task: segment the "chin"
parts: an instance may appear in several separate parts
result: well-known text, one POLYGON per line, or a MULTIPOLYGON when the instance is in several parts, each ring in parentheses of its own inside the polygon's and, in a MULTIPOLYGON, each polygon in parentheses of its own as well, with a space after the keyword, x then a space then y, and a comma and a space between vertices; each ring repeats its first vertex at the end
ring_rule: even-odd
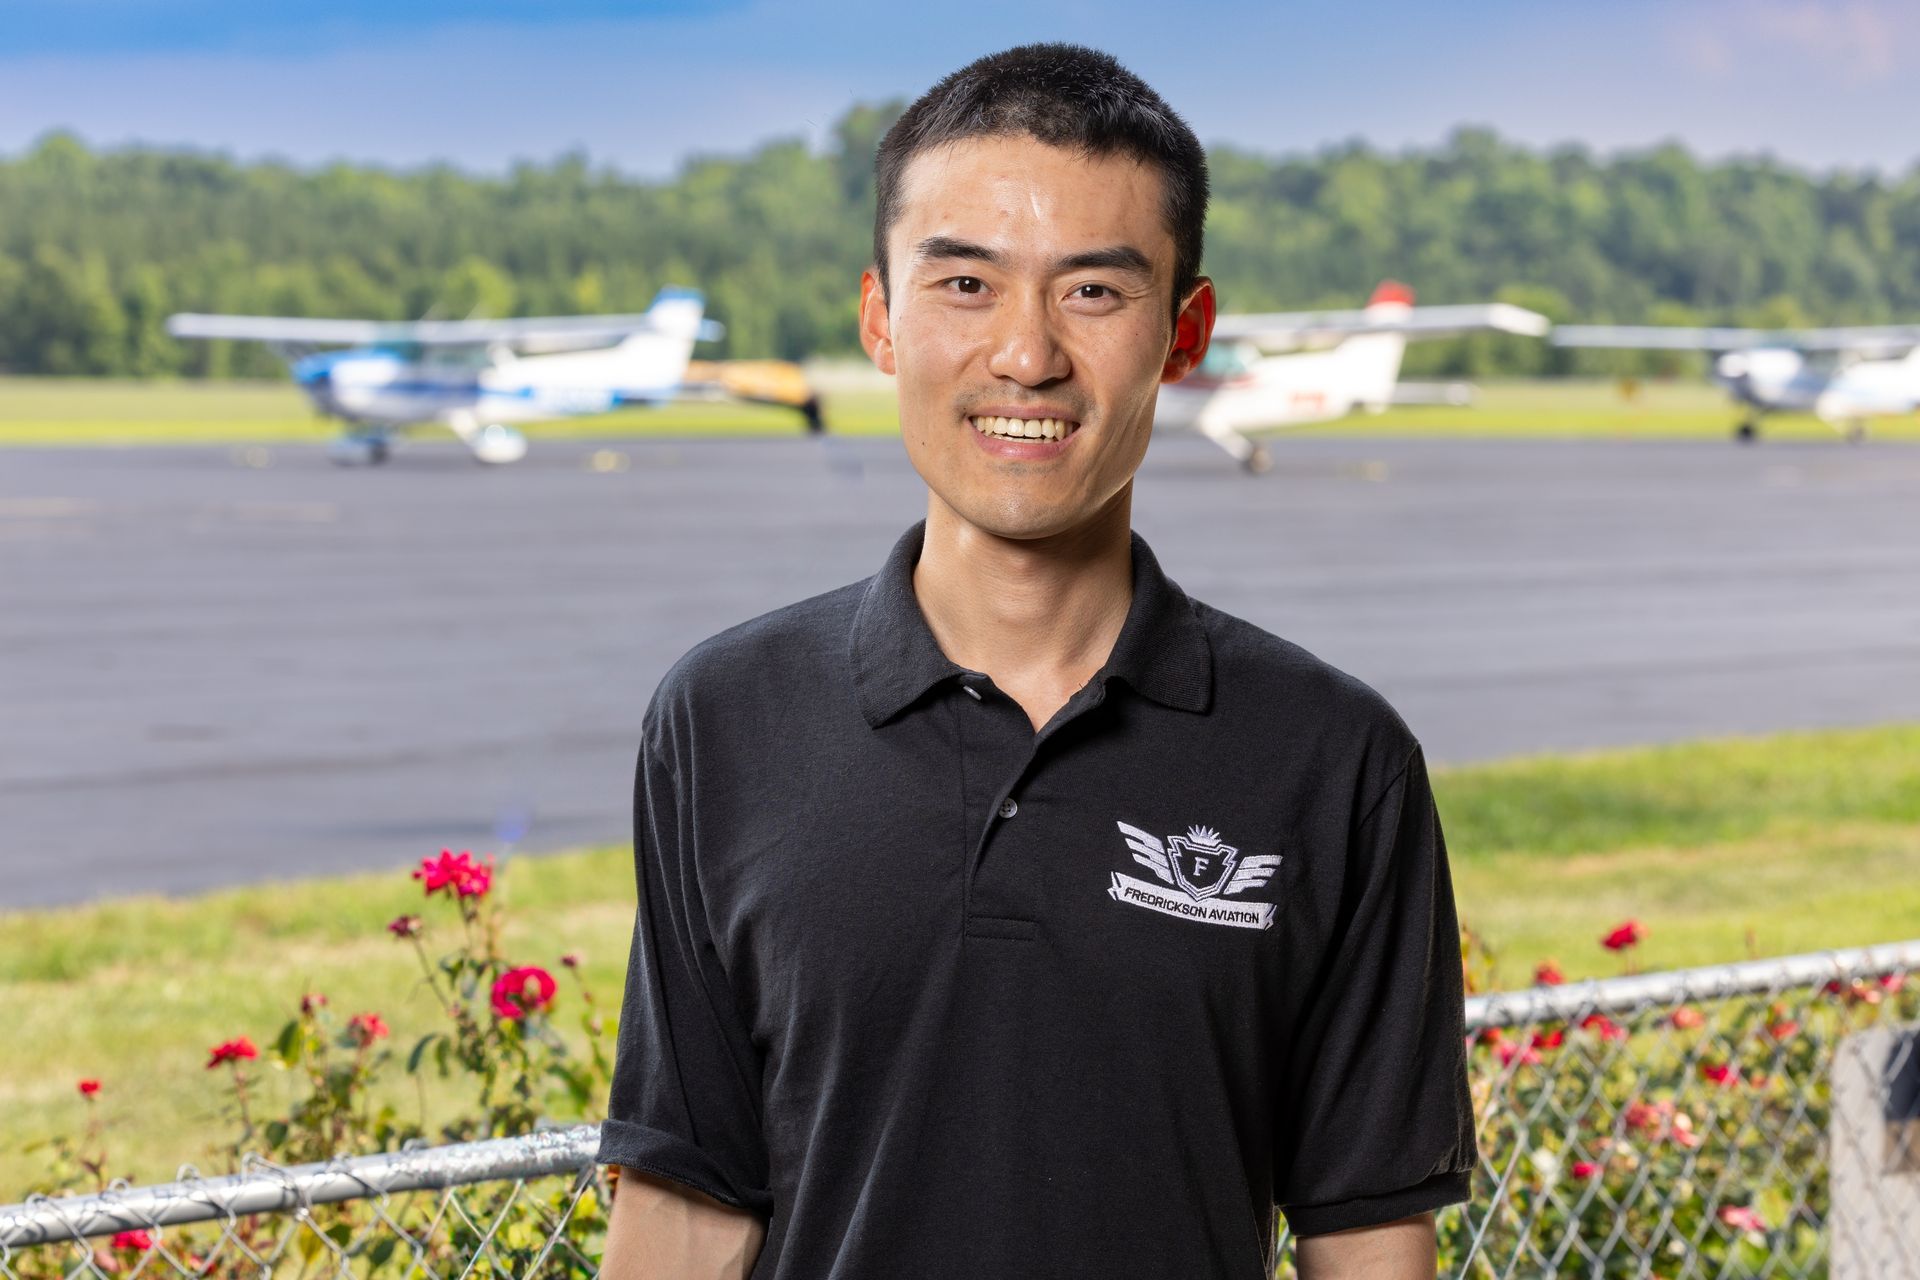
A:
POLYGON ((1007 493, 998 495, 976 494, 969 500, 948 503, 967 523, 997 537, 1021 541, 1037 540, 1058 535, 1080 527, 1098 515, 1102 504, 1087 501, 1080 497, 1047 499, 1036 495, 1007 493))

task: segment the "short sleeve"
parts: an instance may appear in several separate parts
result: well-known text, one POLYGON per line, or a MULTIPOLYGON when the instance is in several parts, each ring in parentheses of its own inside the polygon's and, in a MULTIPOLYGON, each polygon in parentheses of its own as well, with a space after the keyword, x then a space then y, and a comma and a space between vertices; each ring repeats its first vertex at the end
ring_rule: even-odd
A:
POLYGON ((693 829, 676 772, 649 747, 642 747, 636 772, 634 842, 638 902, 618 1032, 611 1095, 596 1159, 672 1179, 721 1201, 768 1216, 772 1206, 759 1104, 760 1064, 709 933, 694 853, 693 829))
POLYGON ((1459 932, 1443 838, 1422 754, 1416 745, 1403 768, 1352 828, 1338 923, 1320 986, 1308 998, 1284 1057, 1288 1065, 1276 1136, 1275 1198, 1295 1235, 1314 1235, 1388 1222, 1467 1200, 1477 1156, 1466 1064, 1459 932))

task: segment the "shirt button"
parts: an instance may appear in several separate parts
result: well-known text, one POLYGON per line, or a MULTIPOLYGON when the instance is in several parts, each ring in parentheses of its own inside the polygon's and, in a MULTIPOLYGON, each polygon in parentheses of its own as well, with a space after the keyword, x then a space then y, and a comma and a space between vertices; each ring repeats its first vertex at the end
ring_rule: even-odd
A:
POLYGON ((999 816, 1005 819, 1011 819, 1018 811, 1018 806, 1015 800, 1010 797, 1002 802, 998 810, 999 816))

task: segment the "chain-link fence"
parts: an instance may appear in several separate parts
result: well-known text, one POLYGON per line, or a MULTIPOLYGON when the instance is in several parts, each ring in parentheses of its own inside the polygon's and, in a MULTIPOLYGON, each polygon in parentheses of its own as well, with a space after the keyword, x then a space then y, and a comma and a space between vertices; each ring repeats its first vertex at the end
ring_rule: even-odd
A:
MULTIPOLYGON (((1826 1277, 1842 1280, 1920 1278, 1920 941, 1876 948, 1531 989, 1469 999, 1467 1021, 1482 1158, 1471 1203, 1440 1214, 1441 1273, 1449 1276, 1826 1277)), ((0 1280, 267 1276, 592 1277, 605 1240, 607 1189, 593 1160, 596 1128, 581 1126, 518 1137, 287 1168, 255 1162, 239 1174, 0 1207, 0 1280)))

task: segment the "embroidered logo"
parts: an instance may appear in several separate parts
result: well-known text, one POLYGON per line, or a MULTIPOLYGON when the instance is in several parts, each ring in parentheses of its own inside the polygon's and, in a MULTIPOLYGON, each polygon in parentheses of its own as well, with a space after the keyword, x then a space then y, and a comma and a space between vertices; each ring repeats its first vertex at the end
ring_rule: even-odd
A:
POLYGON ((1184 834, 1160 838, 1124 822, 1116 823, 1135 861, 1150 869, 1162 884, 1115 872, 1108 893, 1114 900, 1170 915, 1231 927, 1271 929, 1276 905, 1268 903, 1225 901, 1231 896, 1265 886, 1283 859, 1280 855, 1242 856, 1239 850, 1223 842, 1217 830, 1195 825, 1184 834))

